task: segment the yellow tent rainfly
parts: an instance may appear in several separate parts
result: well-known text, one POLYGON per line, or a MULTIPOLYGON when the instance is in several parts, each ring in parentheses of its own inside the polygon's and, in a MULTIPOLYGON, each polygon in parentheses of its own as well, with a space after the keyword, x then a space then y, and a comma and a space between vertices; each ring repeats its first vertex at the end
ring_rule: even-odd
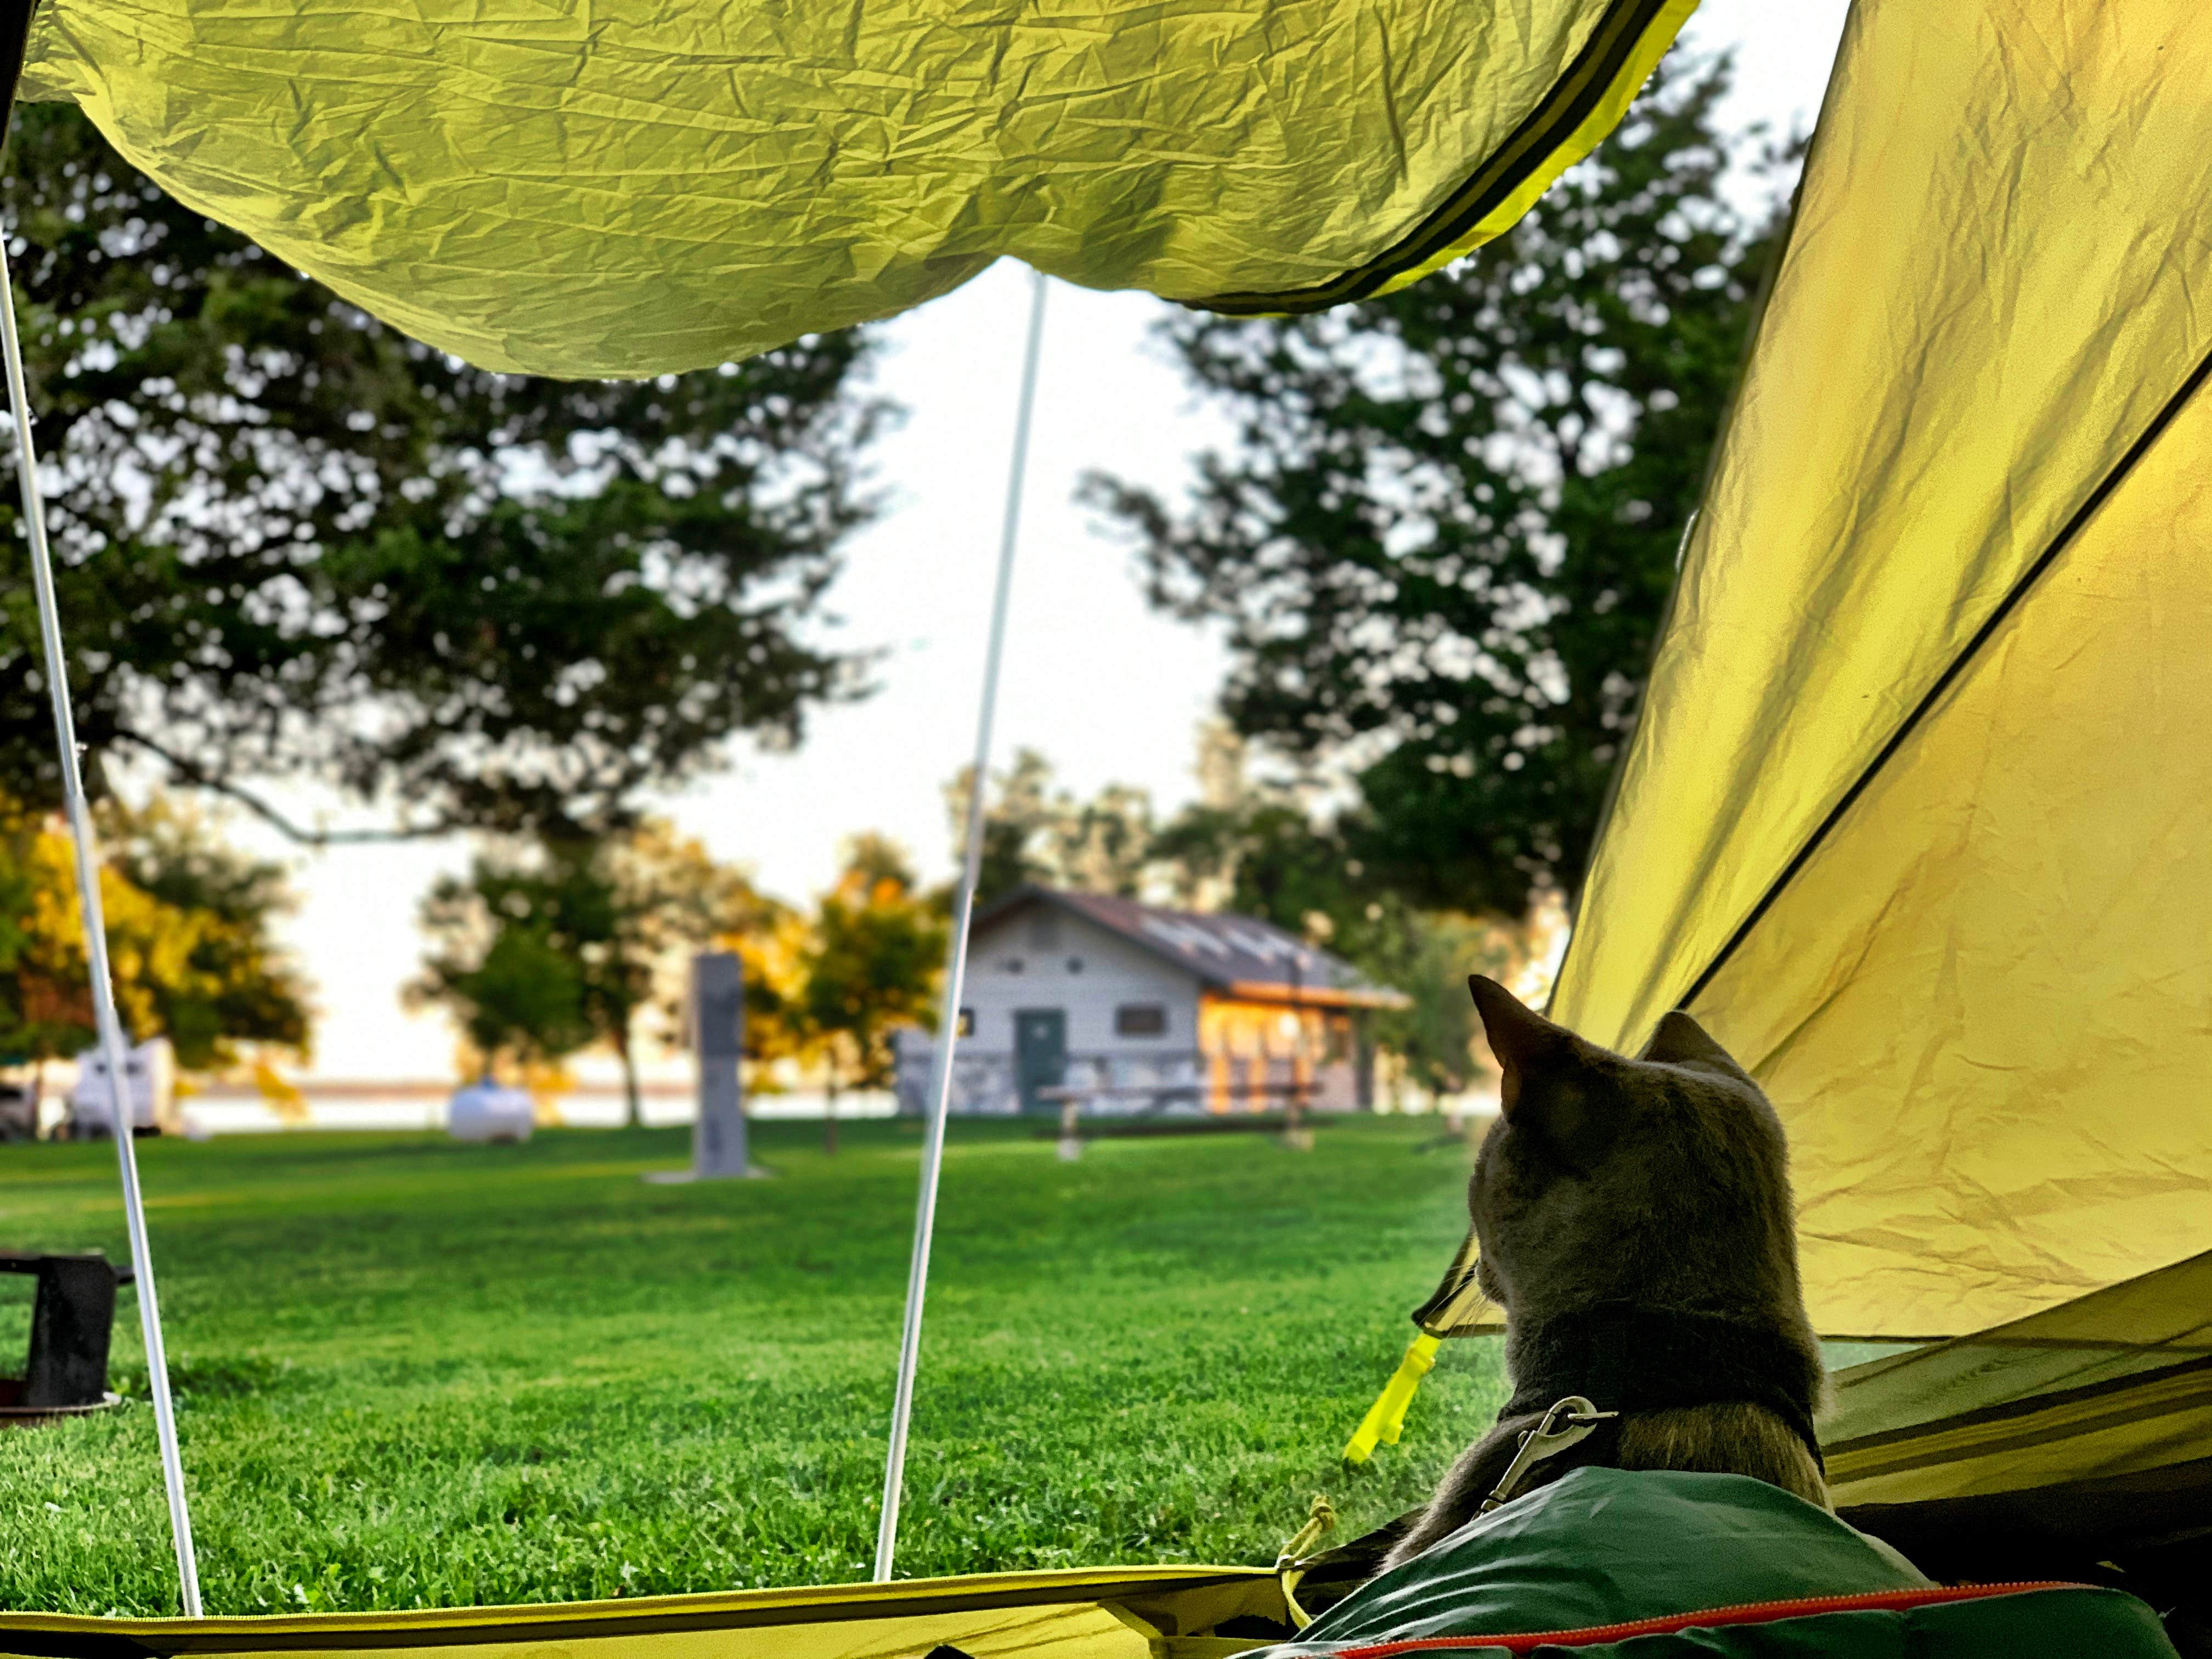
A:
POLYGON ((738 359, 806 335, 894 313, 957 287, 1004 255, 1070 282, 1247 312, 1309 310, 1401 285, 1504 230, 1614 125, 1696 0, 1162 0, 1139 8, 1091 0, 889 0, 863 7, 676 0, 643 7, 442 0, 374 9, 341 0, 42 0, 32 22, 21 96, 76 100, 124 154, 169 191, 410 334, 486 368, 567 376, 652 375, 738 359))
POLYGON ((1986 1580, 2091 1563, 2113 1563, 2137 1583, 2195 1583, 2201 1609, 2207 1559, 2212 1559, 2212 1252, 1996 1328, 1863 1364, 1837 1375, 1833 1403, 1820 1422, 1833 1500, 1846 1520, 1899 1546, 1923 1570, 1942 1577, 1986 1580))
POLYGON ((1790 1129, 1808 1301, 1816 1328, 1836 1336, 1944 1337, 2018 1317, 2210 1248, 2212 953, 2211 744, 2212 538, 2212 150, 2205 119, 2212 52, 2199 0, 2145 0, 2118 9, 1962 0, 1855 7, 1758 337, 1695 530, 1552 1016, 1608 1047, 1639 1044, 1668 1007, 1686 1006, 1759 1077, 1790 1129))

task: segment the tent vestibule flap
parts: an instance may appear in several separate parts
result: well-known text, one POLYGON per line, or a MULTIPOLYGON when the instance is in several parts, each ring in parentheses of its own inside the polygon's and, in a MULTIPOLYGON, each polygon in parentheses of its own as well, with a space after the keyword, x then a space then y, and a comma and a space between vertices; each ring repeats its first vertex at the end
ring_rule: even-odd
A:
POLYGON ((2212 1247, 2212 1116, 2203 1105, 2212 1049, 2212 842, 2203 826, 2212 789, 2212 151, 2197 88, 2212 83, 2212 40, 2191 0, 2068 11, 2002 0, 1855 7, 1745 380, 1685 556, 1678 594, 1551 1012, 1594 1041, 1632 1048, 1668 1008, 1685 1005, 1760 1079, 1790 1128, 1808 1304, 1823 1333, 1881 1338, 1944 1336, 2022 1316, 2212 1247))
POLYGON ((1945 1577, 2081 1576, 2112 1565, 2161 1607, 2186 1601, 2201 1618, 2212 1587, 2212 1251, 1994 1328, 1856 1367, 1837 1376, 1833 1403, 1820 1422, 1833 1498, 1846 1519, 1899 1545, 1925 1570, 1945 1577))

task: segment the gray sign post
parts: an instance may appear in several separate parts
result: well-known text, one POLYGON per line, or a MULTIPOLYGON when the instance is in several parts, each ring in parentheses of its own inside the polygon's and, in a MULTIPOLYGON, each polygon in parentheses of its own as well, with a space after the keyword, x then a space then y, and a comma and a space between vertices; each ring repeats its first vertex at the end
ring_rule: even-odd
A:
POLYGON ((734 952, 717 951, 696 955, 692 963, 692 1024, 698 1071, 698 1108, 694 1133, 694 1163, 690 1170, 651 1175, 648 1180, 668 1182, 757 1177, 767 1173, 750 1164, 739 1068, 743 1032, 743 987, 740 959, 734 952))

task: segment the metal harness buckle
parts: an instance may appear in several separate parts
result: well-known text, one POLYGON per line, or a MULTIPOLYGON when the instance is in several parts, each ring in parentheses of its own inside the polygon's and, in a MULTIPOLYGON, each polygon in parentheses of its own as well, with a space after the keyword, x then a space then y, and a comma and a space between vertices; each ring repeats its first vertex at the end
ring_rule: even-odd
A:
POLYGON ((1536 1465, 1577 1445, 1594 1433, 1601 1422, 1619 1417, 1618 1411, 1600 1411, 1586 1396, 1571 1395, 1554 1402, 1536 1426, 1522 1433, 1515 1457, 1477 1512, 1486 1515, 1515 1498, 1536 1465))

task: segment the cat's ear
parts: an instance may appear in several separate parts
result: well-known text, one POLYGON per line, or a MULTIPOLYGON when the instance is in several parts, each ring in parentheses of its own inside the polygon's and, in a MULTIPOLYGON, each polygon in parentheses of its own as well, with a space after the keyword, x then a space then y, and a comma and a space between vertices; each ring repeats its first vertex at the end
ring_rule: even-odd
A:
POLYGON ((1705 1066, 1749 1082, 1749 1079, 1732 1056, 1688 1014, 1678 1010, 1664 1015, 1640 1059, 1661 1063, 1705 1066))
POLYGON ((1529 1009, 1502 985, 1481 975, 1471 975, 1468 981, 1470 993, 1485 1026, 1486 1036, 1501 1069, 1501 1113, 1510 1121, 1516 1113, 1523 1078, 1534 1070, 1572 1056, 1576 1040, 1571 1033, 1529 1009))

